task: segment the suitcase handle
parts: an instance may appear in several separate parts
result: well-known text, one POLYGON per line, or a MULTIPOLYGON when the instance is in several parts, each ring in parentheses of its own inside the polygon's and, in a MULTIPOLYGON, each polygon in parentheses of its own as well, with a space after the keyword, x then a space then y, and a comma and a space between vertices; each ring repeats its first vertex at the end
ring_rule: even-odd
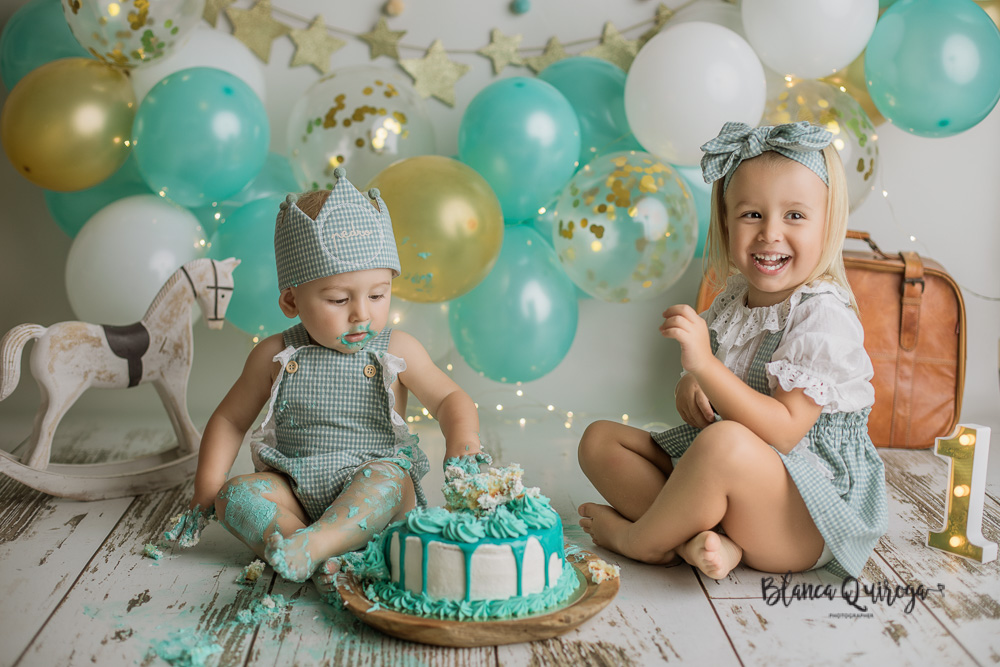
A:
POLYGON ((868 232, 853 230, 848 230, 845 238, 865 241, 873 252, 885 259, 890 258, 876 244, 868 232))

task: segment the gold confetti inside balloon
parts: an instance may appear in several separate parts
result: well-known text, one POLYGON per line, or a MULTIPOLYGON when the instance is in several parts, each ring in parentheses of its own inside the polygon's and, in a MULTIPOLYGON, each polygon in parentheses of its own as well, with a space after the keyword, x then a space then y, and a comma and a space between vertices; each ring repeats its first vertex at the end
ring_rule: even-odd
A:
POLYGON ((332 188, 334 168, 345 166, 353 182, 362 183, 372 178, 387 166, 400 159, 435 153, 433 129, 423 101, 404 74, 375 66, 357 66, 338 70, 314 83, 295 104, 290 114, 287 135, 290 163, 301 186, 306 189, 332 188))
POLYGON ((805 121, 824 127, 834 135, 832 142, 837 149, 845 168, 851 211, 855 210, 874 188, 880 160, 876 130, 859 102, 836 86, 823 81, 794 79, 770 96, 766 102, 762 125, 769 125, 805 121))
POLYGON ((863 51, 850 65, 826 77, 819 79, 842 89, 853 97, 862 107, 868 116, 871 123, 876 127, 885 122, 885 118, 878 110, 868 91, 864 73, 864 62, 865 54, 863 51))
POLYGON ((673 167, 644 152, 628 151, 600 156, 577 172, 558 199, 555 212, 554 247, 567 274, 584 291, 604 301, 625 302, 655 297, 674 284, 685 271, 694 254, 698 237, 698 221, 691 192, 673 167))
POLYGON ((62 0, 63 11, 72 32, 81 45, 102 61, 121 67, 137 67, 161 57, 183 43, 189 31, 200 22, 205 6, 205 0, 62 0))
POLYGON ((441 156, 418 156, 398 162, 381 171, 367 187, 377 187, 389 210, 402 268, 402 274, 393 281, 393 295, 411 301, 424 303, 448 301, 471 290, 490 272, 500 253, 504 230, 503 216, 498 199, 486 181, 472 168, 456 160, 441 156))
POLYGON ((130 139, 136 107, 134 95, 127 76, 123 71, 89 58, 66 58, 50 62, 30 72, 18 82, 6 100, 0 120, 0 136, 8 158, 22 176, 45 189, 57 191, 77 191, 97 185, 112 175, 124 164, 130 153, 130 139))

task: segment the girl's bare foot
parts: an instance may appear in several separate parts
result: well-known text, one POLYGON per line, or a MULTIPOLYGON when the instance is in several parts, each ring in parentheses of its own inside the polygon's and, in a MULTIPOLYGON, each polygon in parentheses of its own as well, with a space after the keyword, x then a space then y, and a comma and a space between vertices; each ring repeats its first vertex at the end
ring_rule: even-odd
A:
POLYGON ((624 517, 611 506, 592 503, 584 503, 577 509, 581 516, 580 525, 592 538, 595 544, 635 560, 655 564, 667 564, 673 561, 676 556, 672 550, 653 560, 646 557, 642 557, 630 548, 628 532, 634 523, 624 517))
POLYGON ((686 562, 696 567, 707 576, 716 580, 725 578, 740 562, 744 551, 734 542, 726 536, 712 531, 703 531, 676 550, 686 562))
POLYGON ((309 539, 316 531, 310 527, 296 531, 293 535, 286 539, 276 530, 265 539, 264 552, 265 558, 278 574, 288 580, 296 582, 305 582, 323 561, 315 562, 309 543, 309 539))

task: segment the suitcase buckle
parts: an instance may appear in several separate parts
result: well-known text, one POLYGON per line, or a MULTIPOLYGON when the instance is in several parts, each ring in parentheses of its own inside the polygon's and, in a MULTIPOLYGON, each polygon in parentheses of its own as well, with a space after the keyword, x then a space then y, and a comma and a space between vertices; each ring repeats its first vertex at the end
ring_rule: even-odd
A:
POLYGON ((904 278, 904 284, 919 284, 921 288, 921 293, 924 293, 925 289, 925 281, 923 277, 909 278, 904 278))

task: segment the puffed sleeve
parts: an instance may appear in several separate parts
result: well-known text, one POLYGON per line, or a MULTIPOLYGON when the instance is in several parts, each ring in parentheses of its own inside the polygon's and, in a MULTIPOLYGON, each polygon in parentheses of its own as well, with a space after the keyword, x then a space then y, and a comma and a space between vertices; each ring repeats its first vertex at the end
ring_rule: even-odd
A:
POLYGON ((873 368, 869 357, 863 346, 864 334, 860 321, 855 314, 835 293, 822 293, 802 301, 790 312, 784 335, 770 362, 766 366, 769 384, 772 391, 779 385, 784 391, 800 388, 826 412, 852 412, 874 405, 874 389, 870 381, 873 376, 873 368))

